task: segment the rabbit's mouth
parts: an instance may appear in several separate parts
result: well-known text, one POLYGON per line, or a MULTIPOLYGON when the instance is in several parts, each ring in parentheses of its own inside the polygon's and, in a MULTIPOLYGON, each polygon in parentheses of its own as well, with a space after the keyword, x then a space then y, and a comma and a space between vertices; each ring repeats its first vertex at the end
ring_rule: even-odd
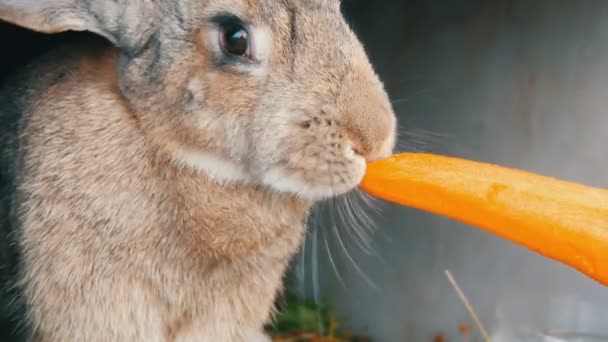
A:
POLYGON ((261 180, 264 185, 276 191, 294 195, 306 200, 314 202, 319 201, 344 194, 358 187, 366 171, 366 163, 364 158, 352 152, 349 157, 338 163, 308 163, 304 165, 295 166, 283 165, 274 166, 264 173, 261 180))

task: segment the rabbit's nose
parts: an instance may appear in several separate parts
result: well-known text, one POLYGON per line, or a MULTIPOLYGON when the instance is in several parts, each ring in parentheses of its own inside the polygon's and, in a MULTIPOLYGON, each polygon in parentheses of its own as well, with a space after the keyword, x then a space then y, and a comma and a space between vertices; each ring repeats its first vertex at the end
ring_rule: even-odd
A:
POLYGON ((383 144, 381 144, 377 150, 369 154, 366 158, 367 162, 372 162, 378 160, 390 157, 394 153, 395 139, 396 139, 394 134, 390 134, 385 140, 383 144))
POLYGON ((366 67, 360 67, 349 76, 353 78, 343 90, 344 98, 341 102, 345 105, 340 109, 341 119, 340 125, 344 128, 345 134, 349 139, 354 152, 363 157, 369 162, 390 156, 393 150, 396 139, 396 131, 397 119, 386 93, 375 79, 373 72, 366 67))
POLYGON ((395 121, 391 114, 386 113, 377 117, 372 116, 363 122, 360 122, 356 125, 347 125, 346 130, 346 134, 351 142, 353 151, 358 155, 365 158, 367 162, 371 162, 380 159, 386 158, 392 155, 395 143, 396 136, 395 132, 395 121))

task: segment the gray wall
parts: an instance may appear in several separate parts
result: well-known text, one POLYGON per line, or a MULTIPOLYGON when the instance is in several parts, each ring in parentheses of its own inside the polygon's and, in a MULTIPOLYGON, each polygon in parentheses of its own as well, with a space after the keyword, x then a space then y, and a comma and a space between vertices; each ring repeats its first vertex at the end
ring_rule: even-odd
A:
MULTIPOLYGON (((400 144, 402 151, 418 150, 443 153, 502 164, 608 188, 608 1, 517 0, 487 1, 450 0, 388 1, 344 0, 345 7, 395 102, 403 133, 400 144)), ((608 339, 608 290, 573 270, 476 229, 425 213, 383 204, 383 214, 377 217, 378 226, 372 242, 377 256, 366 254, 355 242, 356 236, 345 227, 340 228, 345 246, 361 271, 357 270, 333 234, 313 231, 305 249, 306 254, 296 269, 299 276, 298 284, 311 295, 329 300, 349 326, 367 332, 379 341, 430 341, 439 331, 456 340, 458 324, 473 324, 469 316, 442 272, 448 268, 457 279, 496 341, 539 341, 543 339, 524 339, 521 334, 553 330, 602 334, 608 339), (324 244, 326 237, 329 241, 331 261, 324 244), (373 281, 372 286, 361 273, 373 281)))

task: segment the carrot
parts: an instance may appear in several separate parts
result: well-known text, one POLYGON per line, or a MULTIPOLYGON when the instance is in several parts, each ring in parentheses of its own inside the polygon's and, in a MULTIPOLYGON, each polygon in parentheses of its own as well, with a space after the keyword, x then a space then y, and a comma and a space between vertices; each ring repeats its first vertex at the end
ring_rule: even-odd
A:
POLYGON ((370 163, 361 185, 362 189, 371 195, 387 201, 441 215, 481 229, 513 242, 573 268, 608 287, 608 190, 601 189, 495 165, 439 155, 416 153, 405 153, 370 163))

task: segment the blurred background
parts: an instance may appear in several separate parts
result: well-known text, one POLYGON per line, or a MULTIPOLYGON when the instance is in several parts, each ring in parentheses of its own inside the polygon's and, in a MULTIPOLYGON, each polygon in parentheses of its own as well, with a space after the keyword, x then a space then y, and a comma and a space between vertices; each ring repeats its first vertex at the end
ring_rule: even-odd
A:
MULTIPOLYGON (((343 7, 350 23, 363 42, 392 99, 400 121, 399 151, 420 151, 441 153, 506 165, 601 187, 608 187, 608 2, 599 0, 385 0, 379 1, 343 0, 343 7)), ((289 284, 299 294, 328 305, 334 309, 341 325, 369 336, 375 341, 432 341, 442 335, 447 341, 461 341, 459 325, 472 326, 472 340, 482 341, 472 319, 443 272, 448 269, 458 282, 494 341, 608 341, 608 290, 578 272, 481 231, 434 215, 377 202, 373 229, 368 246, 349 227, 326 220, 312 229, 301 254, 295 260, 289 284)), ((30 33, 5 25, 0 28, 0 35, 7 41, 17 39, 26 45, 4 45, 0 77, 63 39, 82 39, 82 33, 48 37, 30 33)))
MULTIPOLYGON (((608 1, 514 0, 398 0, 368 1, 344 0, 344 9, 385 83, 399 117, 401 129, 400 150, 435 152, 501 164, 602 187, 608 186, 608 1)), ((608 341, 608 290, 575 271, 481 231, 449 220, 406 208, 382 205, 382 214, 374 216, 376 224, 371 256, 357 243, 358 235, 348 233, 348 227, 339 228, 343 244, 333 234, 311 233, 303 255, 295 266, 294 283, 302 293, 330 304, 350 327, 369 335, 378 341, 431 341, 442 333, 449 341, 461 341, 458 328, 462 324, 473 326, 474 338, 481 339, 467 311, 443 272, 450 270, 495 341, 608 341), (573 334, 561 338, 557 332, 573 334), (314 278, 315 267, 321 275, 314 278), (324 241, 329 240, 329 254, 324 241)))

